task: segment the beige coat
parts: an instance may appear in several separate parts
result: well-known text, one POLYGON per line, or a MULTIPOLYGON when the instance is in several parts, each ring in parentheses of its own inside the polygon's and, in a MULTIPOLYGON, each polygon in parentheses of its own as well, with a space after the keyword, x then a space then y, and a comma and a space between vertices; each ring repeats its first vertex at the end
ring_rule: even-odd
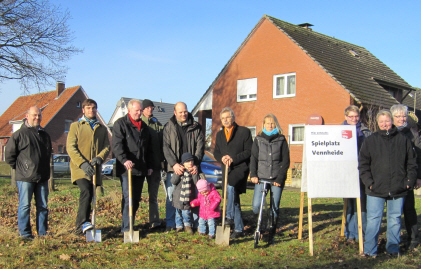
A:
MULTIPOLYGON (((74 182, 79 179, 84 178, 91 180, 80 167, 85 162, 90 162, 95 157, 101 157, 104 161, 110 152, 110 146, 107 128, 100 124, 96 125, 93 130, 88 122, 82 120, 71 124, 67 139, 67 151, 70 157, 71 180, 73 184, 77 184, 74 182)), ((101 168, 99 165, 97 168, 97 185, 102 185, 100 174, 101 168)))

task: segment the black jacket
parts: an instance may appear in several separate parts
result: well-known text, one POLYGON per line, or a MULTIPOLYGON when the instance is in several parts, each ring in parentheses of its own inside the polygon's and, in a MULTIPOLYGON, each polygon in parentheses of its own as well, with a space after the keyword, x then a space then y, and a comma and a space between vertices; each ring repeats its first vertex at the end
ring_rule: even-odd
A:
POLYGON ((128 172, 123 164, 128 160, 132 161, 135 165, 132 169, 132 175, 139 176, 147 176, 147 169, 152 169, 153 163, 153 156, 152 143, 150 143, 150 135, 148 126, 142 120, 140 131, 131 121, 128 114, 125 116, 120 118, 114 123, 113 130, 113 135, 112 142, 113 152, 116 158, 116 176, 128 175, 128 172))
POLYGON ((269 137, 263 133, 256 137, 252 146, 250 168, 250 177, 257 177, 260 179, 264 179, 276 182, 283 187, 285 183, 290 162, 289 149, 284 135, 278 134, 269 137))
POLYGON ((381 130, 366 138, 361 148, 359 155, 359 165, 360 177, 366 187, 366 194, 372 196, 385 198, 390 197, 402 197, 406 195, 408 190, 407 185, 412 189, 417 179, 417 172, 416 155, 410 140, 400 133, 394 125, 389 131, 381 130))
POLYGON ((413 146, 417 155, 417 159, 416 157, 418 167, 417 174, 417 178, 420 179, 421 179, 421 140, 419 134, 411 128, 409 127, 411 126, 407 126, 402 129, 399 131, 403 134, 408 138, 410 139, 413 144, 413 146))
POLYGON ((16 169, 16 180, 34 183, 42 182, 48 180, 50 176, 50 157, 52 152, 52 148, 50 136, 42 129, 37 130, 36 128, 26 126, 24 122, 19 130, 14 133, 6 144, 5 155, 5 160, 12 168, 16 169))
POLYGON ((247 180, 249 172, 249 167, 252 144, 252 138, 250 130, 248 128, 240 126, 234 123, 232 134, 228 142, 227 142, 225 134, 225 127, 217 133, 214 152, 214 156, 217 161, 221 162, 222 166, 223 180, 225 177, 225 166, 222 162, 222 156, 228 155, 234 160, 228 169, 228 184, 234 187, 238 193, 245 193, 247 188, 247 180))

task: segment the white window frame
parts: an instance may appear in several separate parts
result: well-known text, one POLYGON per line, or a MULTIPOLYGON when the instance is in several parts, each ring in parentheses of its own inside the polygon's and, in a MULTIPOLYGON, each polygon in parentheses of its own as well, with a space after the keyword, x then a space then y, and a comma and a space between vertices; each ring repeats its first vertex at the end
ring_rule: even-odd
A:
POLYGON ((64 132, 67 133, 68 133, 70 129, 70 125, 74 122, 71 120, 65 120, 64 132), (66 130, 66 126, 68 122, 69 124, 69 130, 66 130))
POLYGON ((247 79, 243 79, 237 80, 237 102, 242 102, 253 101, 257 100, 257 78, 251 78, 247 79))
MULTIPOLYGON (((289 139, 290 137, 289 142, 290 145, 299 144, 304 144, 304 141, 295 141, 293 139, 293 129, 296 127, 304 127, 305 129, 305 124, 289 124, 289 139)), ((304 139, 304 136, 303 138, 304 139)))
POLYGON ((245 126, 249 129, 250 129, 252 137, 252 140, 254 140, 254 138, 255 138, 257 134, 257 130, 256 126, 245 126), (254 137, 253 134, 252 129, 253 131, 254 129, 254 137))
POLYGON ((297 84, 297 77, 295 72, 293 73, 282 74, 274 75, 273 78, 273 98, 280 98, 291 97, 295 97, 297 88, 296 86, 297 84), (284 88, 286 93, 281 95, 277 95, 276 93, 277 87, 277 78, 279 78, 280 77, 284 77, 284 88), (292 94, 288 94, 287 92, 289 91, 287 90, 288 84, 288 77, 290 77, 291 76, 295 76, 295 92, 292 94))

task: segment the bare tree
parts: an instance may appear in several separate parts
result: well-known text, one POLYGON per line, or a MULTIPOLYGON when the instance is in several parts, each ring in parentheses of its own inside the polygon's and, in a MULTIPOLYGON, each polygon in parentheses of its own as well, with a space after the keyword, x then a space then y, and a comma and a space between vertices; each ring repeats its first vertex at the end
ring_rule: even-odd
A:
POLYGON ((35 86, 39 90, 43 89, 46 84, 50 85, 56 81, 64 78, 67 68, 64 64, 73 54, 81 52, 81 50, 71 45, 73 38, 73 33, 70 31, 67 23, 70 18, 69 12, 67 10, 63 12, 60 8, 51 4, 46 0, 0 0, 0 82, 7 80, 19 80, 25 93, 28 93, 30 88, 35 86))

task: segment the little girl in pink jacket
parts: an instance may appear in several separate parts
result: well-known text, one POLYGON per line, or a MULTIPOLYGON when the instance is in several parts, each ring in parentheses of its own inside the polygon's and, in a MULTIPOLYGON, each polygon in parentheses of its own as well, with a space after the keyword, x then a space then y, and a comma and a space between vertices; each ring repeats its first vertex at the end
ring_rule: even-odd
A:
POLYGON ((191 207, 200 206, 199 211, 199 235, 206 235, 206 222, 208 223, 209 229, 209 238, 214 240, 215 236, 215 218, 220 217, 220 210, 219 206, 221 201, 221 198, 218 192, 215 188, 213 183, 208 183, 205 179, 201 179, 197 182, 196 186, 199 193, 198 198, 190 202, 191 207))

